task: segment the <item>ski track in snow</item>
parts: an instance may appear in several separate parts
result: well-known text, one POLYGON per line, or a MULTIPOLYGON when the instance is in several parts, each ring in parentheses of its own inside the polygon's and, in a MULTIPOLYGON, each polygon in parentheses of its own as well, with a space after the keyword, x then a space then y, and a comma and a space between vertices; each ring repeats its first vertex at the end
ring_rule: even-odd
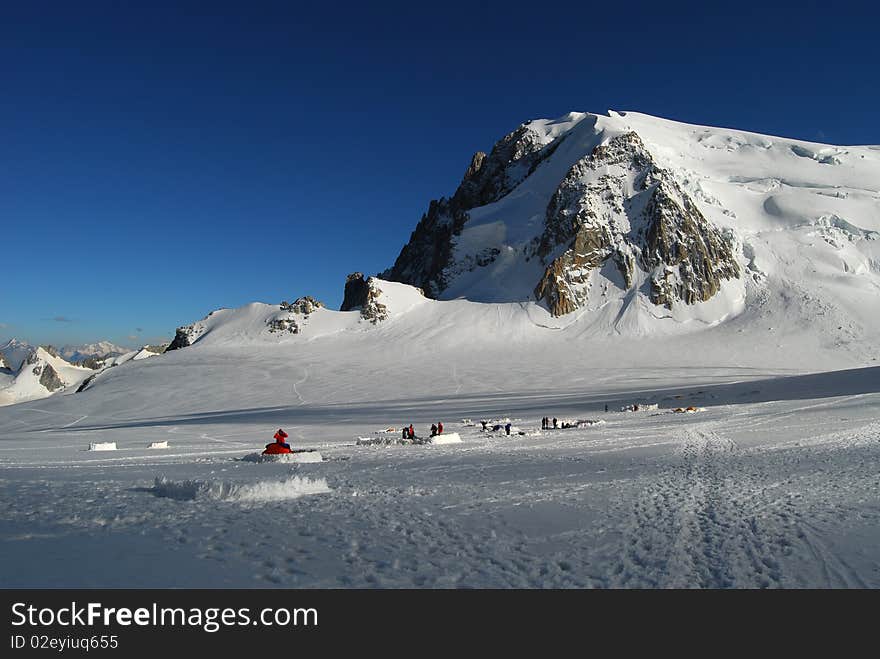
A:
POLYGON ((671 468, 648 486, 633 507, 624 556, 615 570, 615 585, 638 587, 766 587, 780 584, 781 575, 754 500, 749 500, 750 488, 732 459, 738 449, 732 441, 721 438, 707 426, 686 430, 680 450, 681 464, 671 468))
MULTIPOLYGON (((867 587, 867 582, 842 558, 831 551, 822 539, 825 534, 811 521, 814 510, 825 506, 823 495, 840 487, 837 482, 853 478, 850 464, 844 473, 827 473, 807 488, 812 495, 809 507, 803 505, 805 491, 780 492, 779 479, 787 476, 791 458, 787 451, 777 448, 777 459, 766 460, 772 448, 743 451, 731 440, 720 437, 710 424, 693 427, 684 433, 680 448, 680 461, 646 485, 630 509, 630 520, 625 531, 625 551, 614 570, 610 585, 624 587, 651 587, 756 588, 809 586, 818 587, 867 587), (787 577, 782 564, 787 557, 807 554, 813 559, 808 581, 802 572, 787 577)), ((876 423, 857 433, 834 434, 814 440, 812 454, 821 461, 823 456, 841 458, 841 451, 865 441, 874 449, 870 460, 860 461, 855 466, 869 479, 874 471, 873 496, 876 521, 877 469, 873 464, 880 435, 880 428, 876 423)), ((825 407, 829 402, 799 408, 778 416, 787 416, 801 410, 825 407)))
POLYGON ((293 392, 297 397, 300 405, 304 405, 307 403, 303 398, 298 389, 298 385, 305 384, 309 377, 309 371, 306 366, 304 369, 304 374, 302 379, 298 381, 293 383, 293 392))

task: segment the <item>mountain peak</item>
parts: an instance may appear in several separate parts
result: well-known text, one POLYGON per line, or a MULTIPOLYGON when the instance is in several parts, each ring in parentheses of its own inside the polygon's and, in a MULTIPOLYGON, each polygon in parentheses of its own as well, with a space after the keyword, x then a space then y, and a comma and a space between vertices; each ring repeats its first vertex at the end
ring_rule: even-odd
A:
MULTIPOLYGON (((581 311, 610 313, 616 328, 630 312, 644 317, 717 322, 741 312, 750 287, 772 285, 753 256, 761 251, 765 265, 780 250, 788 254, 815 232, 828 244, 816 244, 815 258, 824 265, 836 262, 825 235, 835 231, 852 237, 843 271, 877 278, 877 255, 865 237, 876 231, 876 177, 880 172, 880 154, 868 147, 835 147, 735 130, 692 125, 629 111, 609 110, 606 115, 572 112, 555 119, 531 119, 500 139, 489 153, 475 153, 455 194, 432 201, 395 262, 381 277, 421 287, 428 296, 442 300, 463 298, 478 302, 537 302, 559 317, 581 311)), ((803 278, 797 258, 780 263, 778 287, 803 278)))

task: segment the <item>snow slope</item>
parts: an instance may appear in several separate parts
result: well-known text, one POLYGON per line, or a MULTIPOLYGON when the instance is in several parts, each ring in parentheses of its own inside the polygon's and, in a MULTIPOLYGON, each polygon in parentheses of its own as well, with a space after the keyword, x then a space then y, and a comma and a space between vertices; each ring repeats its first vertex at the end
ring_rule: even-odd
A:
MULTIPOLYGON (((414 396, 362 404, 323 402, 317 377, 303 379, 297 387, 306 404, 295 399, 284 405, 213 407, 210 395, 192 400, 188 414, 165 409, 177 390, 156 401, 141 399, 141 408, 83 394, 5 408, 0 416, 0 495, 6 503, 0 526, 0 582, 7 586, 97 587, 879 587, 880 508, 876 466, 880 457, 878 368, 713 385, 710 381, 744 377, 706 368, 688 373, 631 371, 575 388, 539 391, 509 383, 507 389, 480 396, 439 387, 431 401, 414 396), (464 442, 447 446, 357 447, 353 438, 376 427, 411 419, 421 435, 438 418, 464 442), (240 459, 262 447, 279 424, 289 430, 294 446, 320 448, 324 461, 312 464, 256 463, 240 459), (462 411, 472 418, 507 416, 527 435, 508 437, 455 421, 462 411), (600 418, 607 423, 586 429, 540 431, 541 415, 600 418), (660 403, 659 411, 628 413, 601 411, 635 401, 660 403), (115 439, 120 450, 99 454, 84 451, 87 441, 115 439), (667 412, 684 401, 706 409, 686 416, 667 412), (167 450, 151 452, 147 442, 161 438, 170 442, 167 450), (59 404, 79 398, 85 402, 69 409, 59 404)), ((113 371, 153 368, 169 356, 123 365, 113 371)))

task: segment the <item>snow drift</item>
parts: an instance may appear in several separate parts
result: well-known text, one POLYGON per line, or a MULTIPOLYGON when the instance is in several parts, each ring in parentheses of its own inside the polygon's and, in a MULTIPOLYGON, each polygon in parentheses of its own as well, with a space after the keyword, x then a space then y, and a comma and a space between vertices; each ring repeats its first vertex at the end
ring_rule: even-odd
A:
POLYGON ((251 453, 242 457, 241 460, 246 462, 263 463, 277 462, 284 463, 319 463, 323 461, 321 453, 313 450, 282 454, 273 454, 251 453))
POLYGON ((175 481, 160 477, 156 478, 152 490, 155 496, 180 500, 210 500, 231 501, 243 503, 253 503, 279 501, 293 499, 308 495, 326 493, 331 491, 325 479, 312 479, 292 476, 282 481, 259 481, 252 483, 237 483, 218 480, 191 480, 175 481))

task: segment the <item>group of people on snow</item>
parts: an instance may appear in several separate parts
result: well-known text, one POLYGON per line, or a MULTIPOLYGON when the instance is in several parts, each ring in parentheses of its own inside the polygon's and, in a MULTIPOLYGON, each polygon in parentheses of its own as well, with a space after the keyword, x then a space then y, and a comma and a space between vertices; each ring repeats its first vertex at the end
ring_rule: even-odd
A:
MULTIPOLYGON (((411 423, 409 426, 404 426, 402 432, 402 439, 416 439, 414 427, 411 423)), ((432 424, 430 436, 433 437, 443 433, 443 425, 441 421, 435 424, 432 424)))
MULTIPOLYGON (((512 423, 508 422, 503 426, 500 424, 496 424, 492 426, 491 431, 500 431, 502 427, 503 427, 507 435, 511 434, 512 423)), ((482 430, 487 432, 491 429, 488 426, 489 421, 485 420, 481 420, 482 430)))
POLYGON ((551 423, 551 419, 548 417, 542 417, 542 430, 553 429, 559 429, 558 419, 554 417, 552 420, 552 426, 551 423))

